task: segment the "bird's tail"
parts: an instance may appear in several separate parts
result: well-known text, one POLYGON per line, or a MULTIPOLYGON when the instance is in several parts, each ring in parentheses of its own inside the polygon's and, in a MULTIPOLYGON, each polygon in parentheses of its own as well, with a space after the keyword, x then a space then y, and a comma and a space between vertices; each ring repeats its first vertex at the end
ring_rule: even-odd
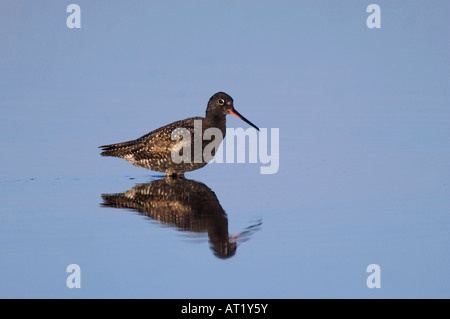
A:
POLYGON ((137 144, 135 140, 131 141, 130 141, 114 144, 99 146, 99 148, 103 151, 99 154, 102 156, 107 156, 120 157, 130 152, 130 150, 135 149, 136 145, 137 144))

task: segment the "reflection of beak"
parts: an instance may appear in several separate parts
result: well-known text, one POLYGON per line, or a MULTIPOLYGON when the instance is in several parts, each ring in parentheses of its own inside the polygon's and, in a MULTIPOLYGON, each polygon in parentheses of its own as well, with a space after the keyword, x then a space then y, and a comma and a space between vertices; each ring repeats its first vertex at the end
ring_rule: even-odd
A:
POLYGON ((259 131, 259 128, 248 120, 233 108, 234 109, 229 109, 229 114, 235 115, 237 117, 241 119, 245 122, 253 127, 259 131))
POLYGON ((262 224, 262 220, 258 220, 256 223, 251 225, 247 227, 242 231, 238 233, 231 236, 230 237, 230 241, 234 243, 239 244, 246 241, 250 239, 254 232, 260 230, 262 224))
POLYGON ((230 242, 231 240, 231 242, 235 242, 242 236, 242 232, 240 232, 240 233, 232 235, 231 238, 230 242))

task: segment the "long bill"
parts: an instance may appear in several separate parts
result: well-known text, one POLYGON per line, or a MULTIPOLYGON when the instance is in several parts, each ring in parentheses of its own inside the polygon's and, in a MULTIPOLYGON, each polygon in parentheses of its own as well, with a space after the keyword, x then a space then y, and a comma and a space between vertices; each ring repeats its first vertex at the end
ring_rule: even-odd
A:
POLYGON ((253 127, 259 131, 259 128, 248 120, 237 111, 235 109, 231 110, 230 108, 229 113, 230 114, 234 115, 242 120, 253 127))

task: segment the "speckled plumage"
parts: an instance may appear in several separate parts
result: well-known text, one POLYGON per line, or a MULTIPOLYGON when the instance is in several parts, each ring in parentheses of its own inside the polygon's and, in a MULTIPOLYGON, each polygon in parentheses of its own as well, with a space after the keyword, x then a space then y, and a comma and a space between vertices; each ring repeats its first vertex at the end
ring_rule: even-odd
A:
MULTIPOLYGON (((242 116, 234 109, 233 100, 228 94, 222 92, 218 92, 211 97, 208 103, 205 117, 195 117, 177 121, 157 129, 135 140, 115 144, 100 146, 102 150, 101 156, 110 156, 122 158, 137 166, 152 170, 166 173, 168 175, 182 175, 186 172, 198 169, 206 165, 212 159, 206 159, 202 157, 200 162, 194 161, 194 125, 195 121, 201 121, 202 127, 202 135, 209 128, 218 128, 222 133, 221 137, 216 136, 215 138, 220 138, 220 142, 225 137, 226 129, 226 114, 232 114, 240 118, 257 129, 257 127, 242 116), (177 164, 172 159, 172 150, 183 139, 171 140, 172 132, 178 128, 183 128, 189 130, 191 137, 191 159, 189 163, 184 161, 177 164)), ((202 151, 211 140, 202 140, 202 151)), ((211 153, 214 157, 215 149, 211 153)))

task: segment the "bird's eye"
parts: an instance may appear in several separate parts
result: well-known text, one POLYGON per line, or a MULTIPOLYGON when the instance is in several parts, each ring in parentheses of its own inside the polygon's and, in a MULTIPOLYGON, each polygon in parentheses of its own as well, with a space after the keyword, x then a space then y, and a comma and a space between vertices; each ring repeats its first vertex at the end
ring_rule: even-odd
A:
POLYGON ((223 99, 219 99, 218 101, 219 105, 224 105, 225 104, 225 100, 223 99))

